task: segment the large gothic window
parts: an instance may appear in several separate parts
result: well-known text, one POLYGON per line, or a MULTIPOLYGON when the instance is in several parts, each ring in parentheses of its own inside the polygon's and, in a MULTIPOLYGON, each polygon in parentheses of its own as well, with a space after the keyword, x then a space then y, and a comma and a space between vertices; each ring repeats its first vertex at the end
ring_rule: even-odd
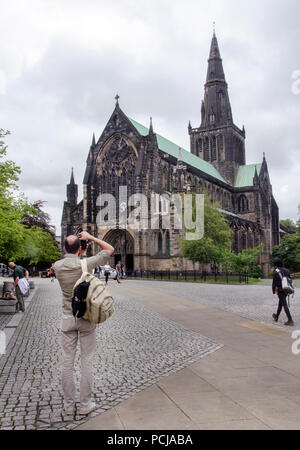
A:
POLYGON ((212 138, 212 161, 216 161, 217 159, 217 143, 216 138, 214 135, 212 138))
POLYGON ((247 197, 245 195, 241 195, 239 198, 238 203, 238 209, 239 213, 243 213, 248 211, 249 209, 249 203, 247 197))
POLYGON ((214 124, 215 120, 215 115, 213 112, 211 115, 210 113, 209 120, 210 124, 214 124))
POLYGON ((242 234, 241 238, 241 242, 242 248, 243 250, 247 248, 247 236, 246 231, 243 231, 242 234))
POLYGON ((224 109, 225 103, 225 96, 223 91, 219 91, 218 95, 219 103, 221 111, 221 115, 223 113, 224 115, 225 111, 224 109))
POLYGON ((224 140, 223 135, 219 135, 218 138, 218 157, 219 161, 223 160, 225 159, 224 150, 224 140))
POLYGON ((158 255, 162 255, 163 251, 163 241, 161 232, 159 232, 158 235, 158 255))
POLYGON ((207 137, 206 136, 205 141, 204 154, 204 158, 206 161, 210 161, 210 151, 209 138, 207 137))
POLYGON ((166 255, 168 255, 169 257, 170 253, 170 235, 168 230, 166 233, 166 239, 165 243, 166 247, 166 255))

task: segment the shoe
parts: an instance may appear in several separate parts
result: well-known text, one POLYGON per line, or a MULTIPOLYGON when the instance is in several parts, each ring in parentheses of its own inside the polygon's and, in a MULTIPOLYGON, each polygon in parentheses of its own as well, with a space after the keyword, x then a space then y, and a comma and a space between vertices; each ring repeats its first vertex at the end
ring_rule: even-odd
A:
POLYGON ((294 326, 295 325, 293 321, 291 320, 290 320, 285 323, 283 324, 286 326, 294 326))
POLYGON ((274 321, 277 322, 278 322, 278 316, 276 314, 272 314, 274 315, 272 316, 274 321))
POLYGON ((80 409, 79 414, 80 415, 87 415, 89 414, 96 409, 96 405, 95 403, 91 403, 87 408, 80 409))

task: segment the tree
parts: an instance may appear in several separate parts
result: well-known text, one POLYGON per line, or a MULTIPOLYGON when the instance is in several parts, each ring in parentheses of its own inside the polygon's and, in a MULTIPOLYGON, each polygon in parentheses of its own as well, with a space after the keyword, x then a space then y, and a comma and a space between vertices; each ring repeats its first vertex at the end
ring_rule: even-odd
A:
POLYGON ((61 253, 56 242, 51 234, 51 233, 43 231, 40 227, 33 226, 33 227, 29 229, 27 227, 25 234, 26 235, 23 246, 24 250, 24 256, 22 259, 25 265, 34 265, 40 268, 45 268, 51 265, 55 261, 61 258, 61 253))
POLYGON ((0 128, 0 227, 1 231, 0 238, 0 256, 1 260, 17 259, 21 253, 20 243, 24 238, 24 227, 21 222, 22 217, 31 209, 24 199, 19 193, 17 183, 21 169, 12 161, 4 159, 7 153, 7 147, 3 139, 10 133, 0 128))
POLYGON ((237 254, 233 253, 224 253, 224 261, 222 262, 222 266, 226 265, 227 271, 229 267, 229 269, 236 273, 251 272, 256 265, 258 258, 259 254, 263 251, 263 244, 261 244, 257 247, 252 249, 245 249, 241 252, 237 254))
POLYGON ((217 266, 223 260, 225 251, 229 252, 232 240, 232 233, 224 214, 218 210, 219 206, 218 204, 213 204, 207 196, 205 196, 204 203, 204 235, 202 239, 193 241, 181 240, 180 245, 182 256, 194 262, 205 263, 209 263, 217 266))
POLYGON ((55 239, 55 227, 50 224, 50 216, 42 210, 42 208, 45 202, 41 200, 37 200, 31 204, 32 210, 23 216, 22 223, 26 225, 28 228, 37 227, 41 228, 42 230, 51 234, 55 239))
POLYGON ((273 263, 275 259, 281 259, 286 267, 295 272, 300 271, 300 233, 299 231, 295 234, 287 235, 283 238, 280 245, 274 247, 271 259, 273 263))

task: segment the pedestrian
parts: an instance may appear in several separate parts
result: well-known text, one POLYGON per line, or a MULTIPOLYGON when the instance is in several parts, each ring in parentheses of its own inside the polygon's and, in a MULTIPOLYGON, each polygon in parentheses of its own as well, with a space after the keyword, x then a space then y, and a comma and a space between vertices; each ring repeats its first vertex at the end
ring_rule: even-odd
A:
POLYGON ((295 326, 287 303, 287 295, 284 291, 282 287, 282 277, 290 278, 290 271, 286 268, 283 267, 282 261, 278 259, 278 260, 274 261, 274 268, 272 289, 274 295, 277 294, 279 299, 277 314, 273 314, 273 319, 277 323, 283 307, 287 316, 288 320, 284 325, 289 326, 295 326))
POLYGON ((9 266, 13 271, 13 276, 14 282, 13 286, 11 290, 13 292, 15 289, 17 301, 16 310, 18 312, 20 311, 25 312, 25 309, 24 296, 19 286, 19 281, 25 277, 28 282, 29 278, 29 272, 23 267, 19 265, 17 265, 13 262, 9 262, 9 266))
POLYGON ((51 278, 51 282, 55 282, 54 281, 56 277, 54 266, 54 262, 51 266, 50 270, 49 271, 49 277, 51 278))
POLYGON ((116 272, 116 279, 119 284, 120 284, 121 272, 121 261, 118 261, 118 262, 115 268, 116 272))
POLYGON ((120 262, 121 274, 122 279, 124 275, 124 266, 123 262, 120 262))
POLYGON ((105 263, 103 270, 104 268, 104 273, 106 284, 108 284, 108 280, 110 273, 111 269, 112 269, 110 265, 109 266, 109 261, 107 261, 106 264, 105 263))
POLYGON ((72 297, 73 287, 82 274, 81 260, 79 256, 87 250, 81 248, 81 241, 92 241, 103 250, 96 255, 87 258, 87 263, 88 271, 91 273, 94 268, 102 264, 113 253, 114 249, 111 245, 94 237, 87 232, 83 231, 77 236, 68 236, 65 241, 64 247, 65 257, 54 264, 54 268, 62 291, 62 315, 61 338, 63 360, 62 373, 62 385, 64 396, 64 410, 66 414, 74 415, 75 411, 75 385, 73 376, 75 355, 78 341, 80 342, 81 370, 80 395, 80 401, 79 414, 83 415, 88 414, 93 411, 96 407, 92 400, 93 377, 92 368, 92 363, 93 357, 96 347, 96 325, 84 319, 75 319, 72 313, 72 297))

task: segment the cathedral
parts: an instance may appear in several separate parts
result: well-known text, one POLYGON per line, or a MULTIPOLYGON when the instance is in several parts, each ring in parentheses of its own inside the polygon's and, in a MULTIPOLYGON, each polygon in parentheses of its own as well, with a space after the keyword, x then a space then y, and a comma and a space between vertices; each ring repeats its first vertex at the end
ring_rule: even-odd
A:
MULTIPOLYGON (((225 76, 217 39, 214 31, 209 55, 207 75, 201 109, 201 123, 199 127, 193 127, 189 122, 190 151, 185 150, 156 132, 150 119, 149 127, 144 126, 126 115, 120 107, 117 95, 115 109, 97 142, 94 135, 88 154, 83 184, 83 199, 78 203, 78 187, 75 183, 73 171, 67 189, 67 200, 64 204, 62 218, 62 244, 67 235, 86 230, 114 246, 115 252, 110 263, 114 264, 118 260, 122 260, 128 270, 182 270, 197 269, 198 266, 180 256, 178 240, 182 235, 179 230, 171 228, 166 229, 160 219, 158 229, 138 230, 129 226, 120 226, 117 221, 114 227, 106 226, 98 227, 96 220, 100 208, 97 200, 100 194, 108 193, 114 195, 118 205, 120 188, 126 186, 128 198, 135 193, 143 193, 149 200, 154 193, 161 195, 187 192, 204 193, 220 205, 220 211, 224 213, 233 233, 232 251, 237 252, 264 243, 264 249, 259 261, 264 274, 268 274, 270 268, 269 259, 273 246, 279 244, 279 210, 273 195, 265 154, 261 163, 247 165, 245 151, 246 128, 241 129, 234 123, 225 76)), ((95 249, 89 247, 89 251, 92 255, 95 249)))

